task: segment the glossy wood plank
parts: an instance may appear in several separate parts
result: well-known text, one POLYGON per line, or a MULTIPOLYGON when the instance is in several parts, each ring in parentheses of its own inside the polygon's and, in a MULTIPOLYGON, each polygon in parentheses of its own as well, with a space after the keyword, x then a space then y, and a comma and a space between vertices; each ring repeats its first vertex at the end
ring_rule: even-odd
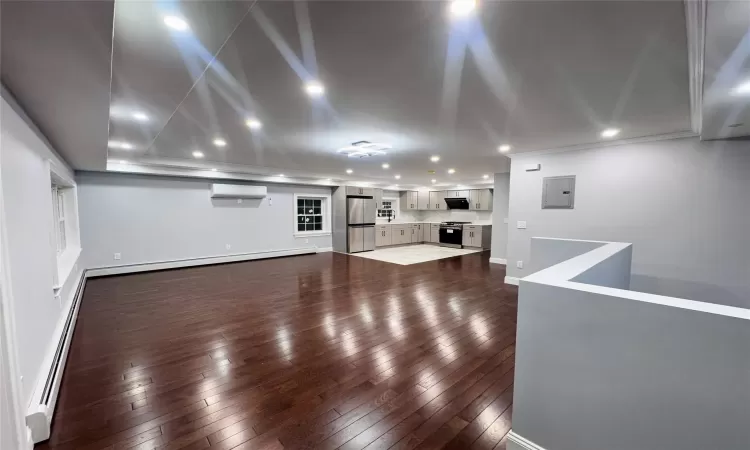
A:
POLYGON ((129 449, 216 449, 504 448, 511 417, 517 288, 504 284, 504 266, 489 264, 489 252, 406 266, 331 253, 93 279, 87 284, 65 372, 50 440, 36 448, 60 450, 129 449))

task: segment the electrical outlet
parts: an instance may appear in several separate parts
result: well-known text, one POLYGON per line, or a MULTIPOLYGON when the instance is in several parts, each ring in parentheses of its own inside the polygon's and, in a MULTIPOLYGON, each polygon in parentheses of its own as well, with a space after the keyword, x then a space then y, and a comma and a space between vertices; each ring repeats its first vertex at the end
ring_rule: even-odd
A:
POLYGON ((307 237, 305 240, 305 243, 309 243, 309 239, 307 237))
POLYGON ((273 199, 269 198, 269 206, 272 206, 272 200, 273 199))
POLYGON ((517 229, 525 229, 527 228, 527 224, 526 221, 518 221, 517 224, 517 229))
POLYGON ((519 269, 523 269, 523 261, 517 261, 516 263, 516 267, 519 269))
POLYGON ((121 260, 121 253, 114 253, 114 260, 121 260))
POLYGON ((243 200, 241 199, 237 199, 237 204, 242 204, 243 202, 243 200))
POLYGON ((508 218, 504 218, 503 221, 504 224, 508 224, 509 223, 509 219, 508 218))
POLYGON ((226 244, 225 246, 226 250, 230 250, 231 248, 231 244, 226 244))

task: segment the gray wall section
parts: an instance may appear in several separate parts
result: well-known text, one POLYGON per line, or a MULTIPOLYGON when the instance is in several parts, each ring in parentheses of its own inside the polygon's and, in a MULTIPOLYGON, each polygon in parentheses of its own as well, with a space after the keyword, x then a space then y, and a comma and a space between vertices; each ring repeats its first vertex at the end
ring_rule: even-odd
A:
POLYGON ((750 190, 750 143, 742 141, 701 142, 696 139, 676 140, 606 147, 597 149, 541 155, 515 155, 511 164, 508 245, 508 276, 523 277, 530 273, 528 269, 516 269, 516 260, 529 261, 530 237, 552 237, 627 242, 633 243, 632 290, 742 307, 750 307, 750 190), (576 175, 575 210, 541 210, 542 177, 576 175), (524 166, 531 163, 541 163, 541 172, 525 172, 524 166), (527 221, 527 229, 519 230, 515 226, 518 220, 527 221))
POLYGON ((504 223, 504 219, 508 217, 509 209, 509 199, 510 177, 510 173, 495 173, 494 178, 493 207, 492 216, 492 233, 491 258, 500 258, 505 259, 507 254, 508 224, 504 223))
POLYGON ((746 348, 750 338, 750 320, 529 282, 521 281, 519 292, 513 422, 514 432, 548 450, 659 450, 670 449, 693 450, 746 450, 750 441, 750 357, 746 348))
POLYGON ((268 184, 268 196, 261 200, 244 200, 242 205, 231 199, 210 199, 210 181, 190 179, 86 172, 77 174, 79 211, 84 262, 88 268, 135 264, 276 250, 283 250, 312 247, 331 248, 331 236, 295 237, 295 215, 294 194, 329 195, 331 188, 320 187, 268 184), (113 255, 120 252, 122 260, 114 261, 113 255), (231 249, 227 250, 225 245, 230 243, 231 249))

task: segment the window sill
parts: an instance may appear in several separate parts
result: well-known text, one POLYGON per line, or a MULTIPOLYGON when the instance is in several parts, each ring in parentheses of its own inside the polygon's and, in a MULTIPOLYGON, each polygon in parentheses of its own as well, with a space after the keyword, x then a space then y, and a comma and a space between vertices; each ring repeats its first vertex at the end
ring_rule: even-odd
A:
POLYGON ((57 285, 53 286, 54 291, 60 290, 65 284, 72 273, 75 266, 81 253, 81 247, 73 247, 65 250, 62 254, 57 257, 57 268, 58 274, 57 281, 58 279, 57 285))
POLYGON ((324 236, 328 236, 332 235, 330 231, 313 231, 309 232, 295 232, 293 236, 301 238, 304 237, 311 237, 324 236))

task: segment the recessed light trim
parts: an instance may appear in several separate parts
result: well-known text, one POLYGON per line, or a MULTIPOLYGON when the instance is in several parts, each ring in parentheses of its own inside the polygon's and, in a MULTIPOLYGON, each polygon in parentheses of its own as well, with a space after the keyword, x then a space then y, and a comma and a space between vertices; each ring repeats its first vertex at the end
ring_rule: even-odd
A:
POLYGON ((192 153, 193 157, 200 159, 204 157, 205 156, 203 152, 199 151, 193 151, 192 153))
POLYGON ((168 15, 170 16, 165 16, 163 20, 166 25, 171 28, 178 31, 185 31, 189 29, 189 25, 183 18, 172 15, 168 15))
POLYGON ((353 170, 351 169, 346 169, 346 173, 348 174, 352 174, 353 172, 353 170))
POLYGON ((317 81, 311 81, 305 84, 305 92, 312 97, 318 97, 322 96, 325 92, 325 88, 321 82, 317 81))
POLYGON ((397 174, 393 177, 398 180, 399 179, 401 179, 401 175, 399 174, 397 174))
POLYGON ((611 138, 617 136, 620 132, 622 130, 615 128, 607 128, 601 132, 601 137, 606 138, 611 138))
POLYGON ((217 147, 225 147, 227 144, 226 140, 225 140, 221 138, 216 138, 211 142, 217 147))
POLYGON ((388 163, 384 163, 380 166, 384 169, 389 169, 390 167, 390 165, 388 163))
POLYGON ((457 18, 466 17, 474 11, 476 7, 476 0, 453 0, 450 4, 449 9, 451 16, 457 18))
POLYGON ((506 153, 506 152, 510 151, 511 147, 509 144, 503 144, 498 147, 498 151, 502 153, 506 153))
POLYGON ((436 179, 432 179, 431 182, 432 184, 433 182, 433 184, 437 182, 437 180, 436 179))
POLYGON ((436 155, 434 155, 430 157, 430 161, 435 163, 440 161, 440 156, 436 155))
POLYGON ((258 130, 262 128, 263 124, 258 119, 254 118, 248 118, 245 122, 246 126, 252 130, 258 130))
POLYGON ((484 174, 486 175, 483 175, 484 180, 485 179, 489 179, 489 175, 488 174, 484 174))
POLYGON ((453 174, 457 171, 455 169, 451 168, 447 170, 448 174, 453 174))

